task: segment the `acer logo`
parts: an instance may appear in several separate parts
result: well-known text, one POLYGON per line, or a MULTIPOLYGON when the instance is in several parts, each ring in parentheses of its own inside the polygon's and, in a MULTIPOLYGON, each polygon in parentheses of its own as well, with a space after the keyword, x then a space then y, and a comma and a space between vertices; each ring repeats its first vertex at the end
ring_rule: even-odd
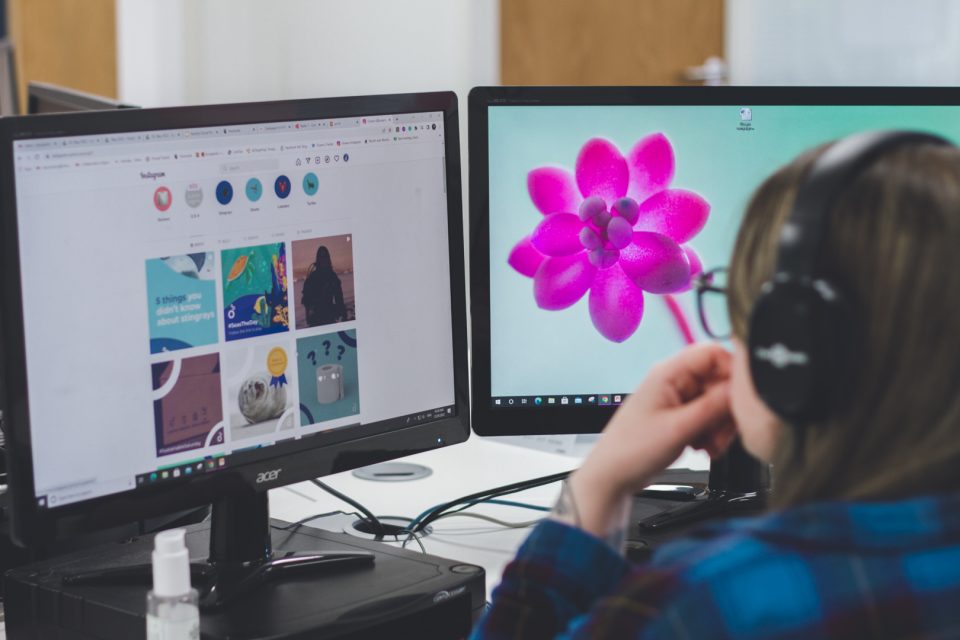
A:
POLYGON ((259 473, 256 477, 256 483, 259 484, 266 482, 271 482, 277 479, 282 469, 276 469, 259 473))

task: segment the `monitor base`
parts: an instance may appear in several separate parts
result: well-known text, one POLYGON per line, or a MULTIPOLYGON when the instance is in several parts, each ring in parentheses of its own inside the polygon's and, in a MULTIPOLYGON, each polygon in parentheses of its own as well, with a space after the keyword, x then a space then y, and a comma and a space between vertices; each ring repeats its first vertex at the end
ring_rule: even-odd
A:
MULTIPOLYGON (((272 580, 282 580, 295 574, 310 572, 319 575, 326 571, 335 573, 351 567, 362 568, 371 565, 375 560, 375 554, 370 551, 317 553, 301 552, 273 552, 268 560, 243 566, 221 569, 209 562, 192 562, 190 568, 192 585, 201 593, 200 607, 204 610, 214 610, 228 606, 272 580)), ((63 574, 62 581, 63 586, 103 586, 127 584, 138 584, 150 585, 152 581, 152 564, 140 564, 101 570, 63 574)))

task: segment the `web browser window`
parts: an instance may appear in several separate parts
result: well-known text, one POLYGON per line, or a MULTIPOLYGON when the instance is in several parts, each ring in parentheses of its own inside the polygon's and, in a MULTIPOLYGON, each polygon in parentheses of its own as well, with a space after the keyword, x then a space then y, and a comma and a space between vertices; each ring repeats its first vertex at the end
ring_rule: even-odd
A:
POLYGON ((231 454, 315 434, 406 416, 416 420, 451 412, 454 396, 443 113, 435 112, 16 141, 14 150, 30 413, 36 494, 40 507, 52 507, 229 466, 231 454))

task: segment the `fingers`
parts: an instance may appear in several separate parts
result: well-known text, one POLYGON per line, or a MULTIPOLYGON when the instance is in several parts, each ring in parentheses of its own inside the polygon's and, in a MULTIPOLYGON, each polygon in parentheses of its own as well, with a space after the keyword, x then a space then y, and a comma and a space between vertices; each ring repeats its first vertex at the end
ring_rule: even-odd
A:
POLYGON ((663 383, 674 389, 681 400, 685 402, 701 394, 708 383, 728 379, 730 374, 732 358, 731 354, 717 344, 702 343, 688 347, 672 358, 658 365, 654 374, 663 383))
POLYGON ((709 386, 702 394, 677 408, 671 412, 676 429, 688 438, 687 443, 692 442, 700 435, 724 423, 731 421, 729 394, 729 383, 725 381, 709 386))

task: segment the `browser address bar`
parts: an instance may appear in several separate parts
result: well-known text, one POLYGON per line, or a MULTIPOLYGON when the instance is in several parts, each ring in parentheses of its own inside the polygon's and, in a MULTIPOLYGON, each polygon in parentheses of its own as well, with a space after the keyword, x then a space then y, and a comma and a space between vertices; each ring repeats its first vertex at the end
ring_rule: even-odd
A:
POLYGON ((259 171, 273 171, 279 167, 277 158, 263 159, 254 159, 223 163, 219 166, 221 174, 229 174, 259 171))

